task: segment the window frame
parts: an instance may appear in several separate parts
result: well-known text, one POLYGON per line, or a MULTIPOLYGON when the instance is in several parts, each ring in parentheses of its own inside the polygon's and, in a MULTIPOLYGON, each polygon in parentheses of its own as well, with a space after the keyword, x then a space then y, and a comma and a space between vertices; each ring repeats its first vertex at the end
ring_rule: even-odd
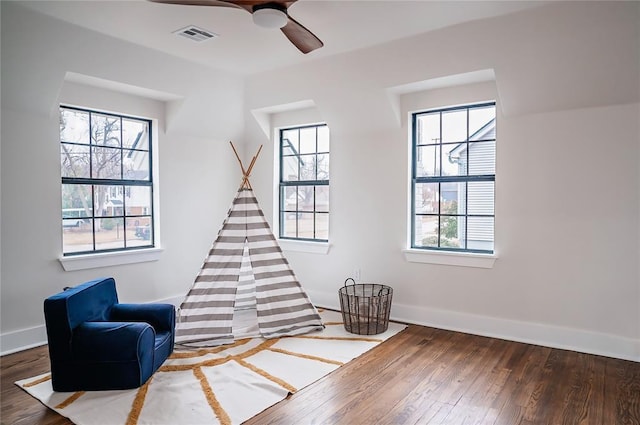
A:
MULTIPOLYGON (((58 142, 61 148, 63 144, 89 146, 89 177, 61 177, 61 193, 65 184, 81 184, 91 186, 91 196, 92 202, 91 215, 82 217, 91 220, 92 245, 93 249, 80 251, 65 252, 64 239, 62 245, 62 261, 66 271, 70 269, 65 264, 88 262, 88 266, 81 265, 71 266, 70 270, 96 267, 100 266, 94 258, 101 257, 109 258, 114 264, 126 264, 140 261, 132 257, 136 252, 147 252, 152 254, 141 261, 150 261, 157 259, 157 254, 161 251, 158 246, 158 236, 156 210, 156 201, 154 177, 155 173, 154 164, 154 123, 152 119, 144 117, 61 103, 58 109, 61 114, 63 109, 89 113, 89 143, 63 142, 61 137, 58 142), (91 177, 93 164, 93 149, 94 145, 91 141, 92 114, 97 114, 120 119, 120 147, 108 147, 119 150, 121 178, 99 178, 91 177), (125 224, 129 218, 146 217, 150 224, 149 243, 135 246, 126 246, 126 236, 124 240, 125 246, 116 248, 96 249, 96 220, 109 218, 122 219, 125 224), (122 192, 123 196, 132 187, 149 187, 149 209, 147 214, 126 214, 126 203, 123 202, 121 214, 101 217, 95 215, 95 186, 109 187, 111 191, 118 186, 118 193, 122 192), (122 145, 123 135, 122 120, 132 120, 147 123, 147 149, 126 148, 122 145), (127 151, 134 151, 145 152, 148 158, 148 179, 124 179, 124 157, 127 151)), ((61 210, 61 229, 64 233, 64 217, 61 210)))
MULTIPOLYGON (((490 107, 494 107, 494 119, 497 124, 497 111, 496 100, 492 101, 476 102, 455 106, 433 108, 411 112, 411 151, 410 166, 411 170, 410 181, 410 220, 409 247, 408 251, 438 254, 471 256, 469 255, 495 256, 495 192, 496 138, 471 140, 472 134, 468 134, 469 130, 469 110, 490 107), (438 193, 441 194, 441 187, 443 183, 465 183, 464 195, 465 209, 464 214, 451 214, 443 213, 441 208, 442 204, 439 198, 437 213, 416 213, 416 184, 433 184, 438 184, 438 193), (494 195, 493 202, 493 214, 468 214, 468 208, 469 198, 468 187, 469 182, 492 182, 494 195), (483 143, 494 142, 493 174, 485 174, 469 175, 469 145, 474 142, 483 143), (493 222, 492 229, 493 237, 491 250, 483 249, 468 248, 468 217, 492 218, 493 222), (466 155, 466 171, 464 175, 442 176, 442 163, 444 154, 442 147, 448 144, 452 145, 461 143, 467 144, 466 155), (447 112, 466 110, 466 139, 458 142, 442 142, 442 115, 447 112), (441 246, 442 234, 442 216, 449 217, 464 217, 465 229, 465 248, 441 246), (418 176, 417 170, 418 158, 418 150, 419 146, 435 146, 440 147, 438 161, 441 176, 418 176), (434 216, 438 218, 437 228, 437 246, 426 246, 416 244, 416 220, 417 216, 434 216), (418 144, 418 126, 417 121, 420 116, 437 113, 439 117, 439 142, 430 144, 418 144)), ((455 260, 451 265, 459 265, 455 260)))
MULTIPOLYGON (((311 128, 314 128, 316 133, 315 144, 315 151, 311 154, 306 154, 296 153, 292 156, 309 155, 326 155, 330 158, 331 149, 324 151, 318 151, 318 128, 325 127, 329 132, 329 129, 326 123, 320 123, 316 124, 311 124, 290 126, 278 128, 278 188, 278 239, 286 243, 289 242, 295 242, 316 244, 320 243, 325 244, 329 242, 329 228, 330 207, 325 211, 317 211, 315 191, 317 186, 325 186, 330 187, 330 176, 326 179, 302 180, 284 180, 284 158, 291 155, 284 155, 283 136, 285 132, 293 130, 299 131, 311 128), (301 187, 312 187, 314 190, 314 202, 312 210, 301 210, 298 206, 293 210, 286 208, 286 200, 283 194, 287 188, 295 187, 297 189, 301 187), (299 215, 311 213, 314 215, 313 222, 313 230, 314 238, 297 237, 285 236, 285 216, 288 214, 295 214, 296 228, 296 234, 298 234, 299 215), (326 214, 327 228, 327 238, 316 238, 317 220, 317 214, 326 214)), ((300 168, 297 173, 300 174, 300 168)))

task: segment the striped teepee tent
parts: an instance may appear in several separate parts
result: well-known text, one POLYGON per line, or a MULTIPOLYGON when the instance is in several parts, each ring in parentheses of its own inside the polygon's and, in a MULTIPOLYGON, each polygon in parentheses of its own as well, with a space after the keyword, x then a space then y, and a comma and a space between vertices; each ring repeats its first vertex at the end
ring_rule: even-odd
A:
POLYGON ((245 170, 232 143, 243 173, 242 182, 224 223, 193 285, 181 306, 179 319, 176 325, 176 344, 198 347, 226 344, 240 338, 261 336, 267 338, 301 334, 324 328, 319 315, 301 286, 283 254, 259 206, 249 181, 249 176, 260 150, 253 158, 249 168, 245 170))

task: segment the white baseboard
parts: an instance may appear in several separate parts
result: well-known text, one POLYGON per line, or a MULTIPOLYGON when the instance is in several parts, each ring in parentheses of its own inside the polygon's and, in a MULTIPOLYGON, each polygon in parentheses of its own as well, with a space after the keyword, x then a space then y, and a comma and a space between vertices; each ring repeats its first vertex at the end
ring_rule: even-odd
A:
POLYGON ((41 325, 20 330, 0 334, 0 356, 2 356, 35 347, 47 344, 46 329, 44 325, 41 325))
MULTIPOLYGON (((627 338, 620 336, 571 328, 491 317, 457 312, 392 303, 391 319, 397 321, 454 331, 567 350, 633 361, 640 362, 640 339, 627 338)), ((340 310, 338 294, 306 290, 309 296, 316 305, 332 309, 340 310)))
MULTIPOLYGON (((43 345, 47 344, 46 326, 43 324, 41 325, 0 334, 0 356, 4 356, 10 354, 43 345)), ((184 295, 178 295, 160 300, 150 301, 157 303, 168 303, 179 306, 184 299, 184 295)))

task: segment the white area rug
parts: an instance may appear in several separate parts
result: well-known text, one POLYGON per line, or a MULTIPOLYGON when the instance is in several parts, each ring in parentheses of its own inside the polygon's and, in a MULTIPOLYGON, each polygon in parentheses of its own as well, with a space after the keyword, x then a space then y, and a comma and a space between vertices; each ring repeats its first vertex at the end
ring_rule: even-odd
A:
POLYGON ((325 327, 323 331, 299 336, 268 340, 257 338, 241 340, 232 345, 188 351, 176 350, 142 388, 130 390, 85 392, 53 392, 49 373, 15 383, 45 405, 79 425, 153 424, 158 425, 240 424, 300 389, 310 384, 374 347, 404 329, 405 325, 390 323, 386 333, 368 336, 351 334, 345 331, 340 312, 320 310, 325 327))

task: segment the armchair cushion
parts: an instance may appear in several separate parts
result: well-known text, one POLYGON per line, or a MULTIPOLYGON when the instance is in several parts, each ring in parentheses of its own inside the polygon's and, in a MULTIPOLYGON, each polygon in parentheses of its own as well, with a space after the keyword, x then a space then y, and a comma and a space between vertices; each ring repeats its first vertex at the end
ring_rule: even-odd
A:
POLYGON ((105 278, 91 281, 52 296, 45 300, 44 307, 51 365, 53 387, 55 391, 101 390, 136 388, 145 383, 173 351, 174 339, 175 311, 172 304, 118 304, 114 278, 105 278))

